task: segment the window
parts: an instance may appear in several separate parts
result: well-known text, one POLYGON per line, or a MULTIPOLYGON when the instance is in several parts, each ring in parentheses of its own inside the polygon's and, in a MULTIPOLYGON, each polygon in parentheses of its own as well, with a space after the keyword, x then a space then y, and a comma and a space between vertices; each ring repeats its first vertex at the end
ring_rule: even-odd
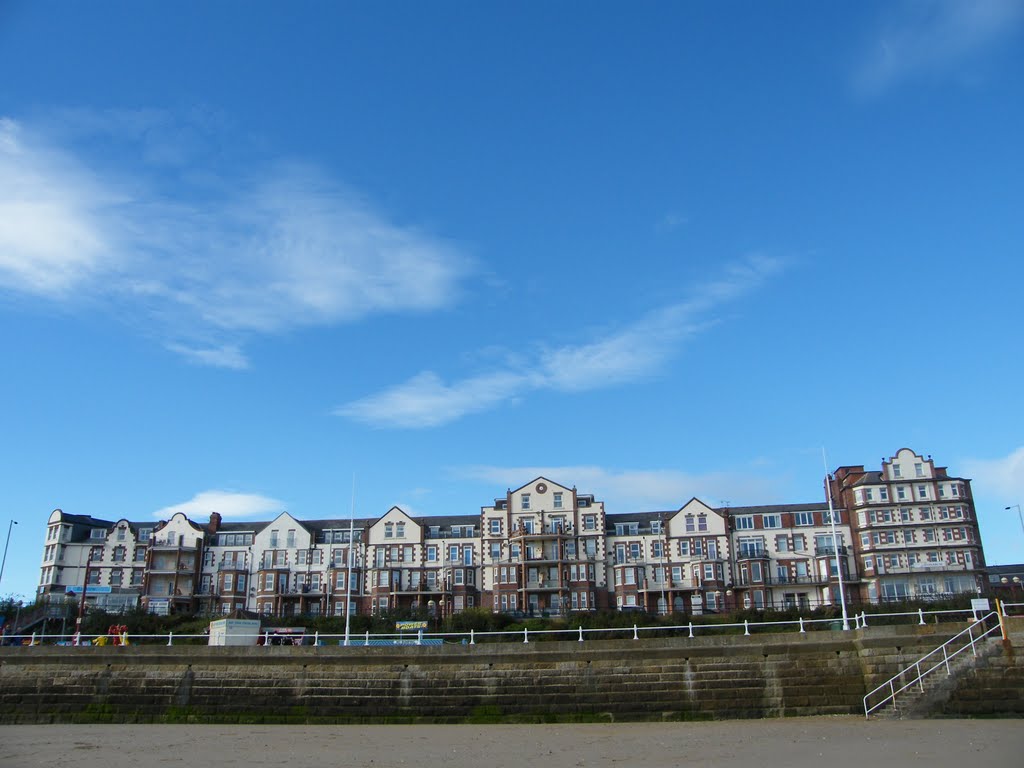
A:
POLYGON ((489 520, 489 527, 490 535, 497 536, 501 534, 501 522, 500 518, 493 518, 489 520))
POLYGON ((796 512, 794 515, 794 524, 797 526, 810 526, 814 525, 814 517, 813 512, 796 512))
POLYGON ((898 486, 896 490, 897 490, 897 500, 906 500, 906 488, 903 486, 898 486))
POLYGON ((459 547, 456 545, 449 545, 448 550, 448 558, 449 562, 457 562, 459 559, 459 547))
POLYGON ((657 540, 652 543, 652 557, 659 559, 664 556, 663 547, 663 541, 657 540))
POLYGON ((790 551, 790 541, 788 536, 784 535, 779 535, 775 537, 775 547, 776 551, 782 553, 790 551))
POLYGON ((471 546, 464 546, 463 549, 463 565, 473 565, 473 550, 471 546))
POLYGON ((708 540, 706 543, 706 554, 709 559, 717 559, 718 556, 717 551, 717 542, 714 540, 708 540))
POLYGON ((583 516, 584 530, 587 531, 592 531, 596 530, 596 515, 587 514, 583 516))
POLYGON ((735 517, 736 530, 752 530, 754 527, 754 521, 753 516, 747 515, 745 516, 739 516, 735 517))
POLYGON ((526 510, 530 509, 530 493, 522 493, 521 496, 521 509, 526 510))
POLYGON ((927 486, 923 485, 917 485, 918 497, 920 499, 927 499, 928 497, 927 490, 927 486))
POLYGON ((884 501, 887 501, 889 497, 887 488, 884 487, 879 489, 880 499, 884 501))
POLYGON ((389 522, 384 525, 385 530, 384 535, 385 538, 393 538, 394 532, 394 527, 393 523, 389 522))
POLYGON ((405 538, 405 526, 404 522, 398 522, 395 526, 395 538, 405 538))
POLYGON ((873 501, 873 489, 867 488, 864 492, 865 501, 869 502, 873 501))
POLYGON ((553 503, 554 509, 562 509, 563 505, 563 492, 553 492, 553 503))
POLYGON ((106 530, 98 528, 92 530, 90 535, 92 539, 105 539, 107 534, 106 530))
POLYGON ((295 547, 295 542, 296 540, 295 535, 296 531, 294 529, 290 529, 287 531, 286 542, 286 547, 291 548, 295 547))
POLYGON ((662 524, 661 520, 651 520, 651 533, 657 535, 662 533, 662 524))
POLYGON ((915 477, 921 478, 925 476, 922 463, 914 463, 915 473, 915 477))
POLYGON ((899 464, 893 464, 892 467, 892 478, 898 479, 902 477, 901 468, 899 464))
POLYGON ((233 573, 225 573, 223 577, 223 589, 226 591, 233 591, 233 573))
POLYGON ((274 548, 278 547, 279 543, 279 530, 271 530, 270 537, 270 547, 274 548))
POLYGON ((681 540, 679 543, 679 554, 684 557, 688 557, 690 553, 689 541, 685 540, 681 540))
POLYGON ((695 532, 695 518, 691 515, 687 515, 685 519, 685 528, 686 532, 695 532))
POLYGON ((706 515, 699 515, 697 519, 698 529, 699 532, 705 532, 708 530, 707 517, 706 515))
POLYGON ((759 557, 764 555, 764 540, 760 537, 740 537, 738 541, 738 549, 741 557, 759 557))
POLYGON ((781 517, 777 514, 771 514, 767 515, 762 515, 763 527, 766 529, 774 529, 781 528, 781 517))

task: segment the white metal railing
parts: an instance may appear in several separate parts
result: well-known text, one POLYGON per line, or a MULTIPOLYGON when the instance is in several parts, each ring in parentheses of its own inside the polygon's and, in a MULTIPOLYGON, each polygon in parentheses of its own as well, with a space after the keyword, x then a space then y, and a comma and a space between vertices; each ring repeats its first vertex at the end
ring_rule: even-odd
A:
MULTIPOLYGON (((792 620, 722 623, 688 623, 679 625, 629 626, 613 628, 593 628, 533 629, 525 628, 493 631, 439 632, 423 633, 420 639, 434 639, 433 645, 440 642, 474 645, 479 641, 505 642, 514 641, 528 642, 545 636, 583 641, 585 636, 610 639, 626 637, 637 640, 665 635, 682 634, 690 638, 722 631, 747 636, 754 630, 761 628, 783 631, 790 629, 802 634, 814 628, 840 630, 842 626, 841 618, 800 618, 792 620)), ((849 618, 850 629, 869 630, 869 619, 903 619, 918 625, 926 624, 926 616, 938 623, 940 618, 955 619, 958 614, 967 617, 974 615, 970 609, 926 611, 920 609, 910 612, 854 615, 849 618)), ((102 638, 104 644, 113 644, 113 635, 77 635, 71 633, 34 633, 18 635, 5 635, 3 644, 33 646, 44 644, 89 645, 102 638)), ((158 634, 144 634, 126 633, 123 638, 129 644, 143 643, 173 645, 175 640, 208 640, 208 634, 189 634, 169 632, 158 634)), ((358 644, 393 644, 397 641, 408 641, 408 636, 400 633, 364 633, 358 636, 364 640, 358 644)), ((326 641, 342 643, 344 634, 315 632, 305 635, 306 639, 322 646, 326 641)))
POLYGON ((940 646, 919 659, 867 694, 863 700, 866 717, 891 701, 894 702, 897 695, 917 685, 923 691, 923 681, 926 676, 944 667, 947 674, 951 676, 950 661, 969 648, 974 656, 977 656, 976 646, 977 642, 1000 629, 999 615, 996 611, 992 611, 951 638, 940 646), (911 670, 915 670, 915 676, 897 688, 897 682, 911 670), (873 704, 868 704, 871 698, 887 689, 888 694, 873 704), (997 622, 985 630, 985 621, 993 618, 997 622))
POLYGON ((1019 615, 1022 613, 1021 611, 1013 612, 1007 609, 1024 609, 1024 602, 1010 603, 1000 601, 1000 605, 1002 609, 1002 615, 1005 617, 1019 615))

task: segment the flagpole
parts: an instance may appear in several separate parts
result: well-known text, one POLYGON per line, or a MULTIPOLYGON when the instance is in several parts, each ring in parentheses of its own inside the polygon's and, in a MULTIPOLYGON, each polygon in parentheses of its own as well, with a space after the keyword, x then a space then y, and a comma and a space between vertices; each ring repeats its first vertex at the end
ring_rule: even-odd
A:
POLYGON ((824 447, 822 447, 823 462, 825 467, 825 486, 829 510, 834 555, 836 560, 843 623, 842 628, 847 632, 850 628, 847 609, 842 569, 839 557, 839 552, 832 495, 831 481, 832 477, 828 470, 827 460, 824 447))
POLYGON ((352 573, 353 563, 354 529, 355 484, 356 484, 355 474, 353 474, 352 489, 352 495, 350 511, 350 516, 349 539, 347 553, 347 566, 346 581, 345 604, 345 628, 343 646, 350 646, 350 626, 352 573))

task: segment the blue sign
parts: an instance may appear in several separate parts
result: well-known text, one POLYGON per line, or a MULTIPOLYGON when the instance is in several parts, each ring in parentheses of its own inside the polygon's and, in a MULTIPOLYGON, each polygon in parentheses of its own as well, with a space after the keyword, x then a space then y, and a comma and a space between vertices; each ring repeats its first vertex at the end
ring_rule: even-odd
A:
MULTIPOLYGON (((86 585, 86 594, 110 594, 112 590, 110 586, 90 585, 86 585)), ((66 594, 74 594, 81 591, 81 587, 77 586, 68 586, 66 590, 66 594)))

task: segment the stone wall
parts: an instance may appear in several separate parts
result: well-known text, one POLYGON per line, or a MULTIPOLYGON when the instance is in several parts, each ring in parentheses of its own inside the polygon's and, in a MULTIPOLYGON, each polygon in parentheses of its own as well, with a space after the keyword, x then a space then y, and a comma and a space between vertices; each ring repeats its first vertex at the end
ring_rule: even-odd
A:
POLYGON ((382 648, 149 646, 0 648, 0 722, 462 722, 756 718, 782 716, 861 713, 863 694, 961 628, 942 625, 799 634, 572 642, 543 642, 382 648))

